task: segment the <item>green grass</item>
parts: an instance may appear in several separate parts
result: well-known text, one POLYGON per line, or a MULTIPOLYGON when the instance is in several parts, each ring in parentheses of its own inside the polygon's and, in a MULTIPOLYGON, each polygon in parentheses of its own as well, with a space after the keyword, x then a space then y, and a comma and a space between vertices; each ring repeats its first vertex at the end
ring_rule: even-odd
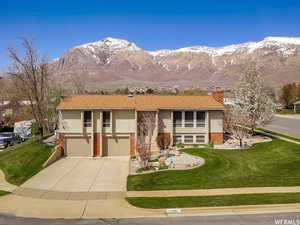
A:
POLYGON ((11 192, 0 190, 0 196, 3 196, 11 193, 11 192))
POLYGON ((228 188, 243 187, 286 186, 300 186, 300 145, 291 143, 278 139, 273 139, 271 142, 261 143, 254 145, 248 149, 242 150, 225 150, 203 149, 186 149, 184 152, 204 158, 207 162, 202 166, 194 169, 186 170, 176 170, 164 171, 148 174, 129 176, 127 186, 130 191, 164 190, 195 189, 228 188))
POLYGON ((53 147, 38 143, 32 140, 28 140, 27 142, 13 146, 0 152, 0 167, 3 171, 6 177, 6 179, 9 183, 17 185, 21 185, 23 183, 31 177, 39 172, 42 168, 43 163, 48 159, 52 152, 53 147))
POLYGON ((291 114, 295 114, 294 109, 283 109, 279 110, 275 113, 277 114, 284 115, 291 114))
POLYGON ((269 134, 278 136, 286 138, 292 140, 300 142, 300 139, 298 138, 297 138, 290 136, 280 133, 265 129, 261 128, 257 128, 256 130, 262 131, 269 134))
POLYGON ((300 203, 300 193, 273 193, 269 194, 240 194, 230 195, 208 196, 197 196, 175 197, 131 197, 126 200, 131 204, 137 207, 157 209, 162 208, 177 208, 200 207, 206 207, 227 206, 250 205, 276 204, 300 203))

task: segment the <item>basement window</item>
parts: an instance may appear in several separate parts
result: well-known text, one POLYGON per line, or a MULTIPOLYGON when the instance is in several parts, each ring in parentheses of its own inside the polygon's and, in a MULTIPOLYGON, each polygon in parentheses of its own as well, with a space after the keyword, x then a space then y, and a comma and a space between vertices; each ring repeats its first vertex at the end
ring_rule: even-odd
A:
POLYGON ((92 117, 92 115, 91 111, 84 111, 84 127, 91 127, 92 117))

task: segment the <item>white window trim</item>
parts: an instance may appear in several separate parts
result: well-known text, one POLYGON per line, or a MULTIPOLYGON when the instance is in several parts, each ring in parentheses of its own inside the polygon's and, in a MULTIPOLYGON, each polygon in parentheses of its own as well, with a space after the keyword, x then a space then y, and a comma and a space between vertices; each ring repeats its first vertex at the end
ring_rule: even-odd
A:
MULTIPOLYGON (((181 143, 186 144, 206 144, 207 142, 207 134, 174 134, 174 136, 181 136, 181 143), (193 136, 193 142, 191 143, 185 143, 185 139, 183 138, 186 136, 193 136), (204 142, 201 142, 197 143, 196 140, 196 136, 204 136, 204 142)), ((175 144, 177 143, 172 143, 175 144)))
MULTIPOLYGON (((181 112, 182 116, 182 122, 181 127, 184 128, 205 128, 206 126, 207 115, 207 111, 196 110, 197 111, 193 110, 186 110, 182 111, 178 111, 181 112), (185 112, 188 111, 192 111, 193 113, 193 127, 186 127, 185 124, 185 112), (200 111, 198 112, 203 112, 205 113, 204 126, 202 127, 197 127, 197 112, 200 111)), ((174 125, 174 121, 172 121, 173 127, 177 127, 175 126, 174 125)), ((174 111, 179 112, 175 110, 171 112, 173 115, 174 111)), ((174 118, 174 115, 171 117, 174 118)))

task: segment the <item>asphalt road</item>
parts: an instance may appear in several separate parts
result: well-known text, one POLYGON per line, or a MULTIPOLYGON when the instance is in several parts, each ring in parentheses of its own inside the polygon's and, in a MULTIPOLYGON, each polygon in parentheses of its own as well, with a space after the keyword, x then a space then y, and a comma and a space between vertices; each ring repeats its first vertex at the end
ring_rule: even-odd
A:
POLYGON ((267 214, 245 215, 221 216, 208 216, 186 217, 153 218, 124 219, 85 219, 87 220, 79 219, 43 219, 21 218, 17 218, 13 216, 6 215, 0 214, 0 225, 199 225, 243 225, 277 225, 275 224, 282 225, 288 224, 295 225, 300 225, 300 213, 277 213, 275 214, 267 214))
POLYGON ((298 138, 300 138, 300 119, 287 118, 279 117, 275 117, 274 121, 272 121, 272 123, 264 127, 264 128, 285 134, 291 136, 298 138))

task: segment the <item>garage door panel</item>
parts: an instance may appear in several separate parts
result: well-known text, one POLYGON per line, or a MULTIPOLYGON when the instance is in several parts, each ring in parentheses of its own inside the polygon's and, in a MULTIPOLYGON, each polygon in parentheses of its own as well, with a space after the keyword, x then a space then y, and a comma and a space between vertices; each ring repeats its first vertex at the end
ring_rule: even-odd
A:
POLYGON ((74 137, 71 137, 66 139, 66 148, 67 156, 90 156, 91 154, 91 143, 90 138, 74 137))
POLYGON ((130 141, 129 137, 106 137, 105 136, 103 145, 104 155, 109 156, 126 156, 130 155, 130 141))

